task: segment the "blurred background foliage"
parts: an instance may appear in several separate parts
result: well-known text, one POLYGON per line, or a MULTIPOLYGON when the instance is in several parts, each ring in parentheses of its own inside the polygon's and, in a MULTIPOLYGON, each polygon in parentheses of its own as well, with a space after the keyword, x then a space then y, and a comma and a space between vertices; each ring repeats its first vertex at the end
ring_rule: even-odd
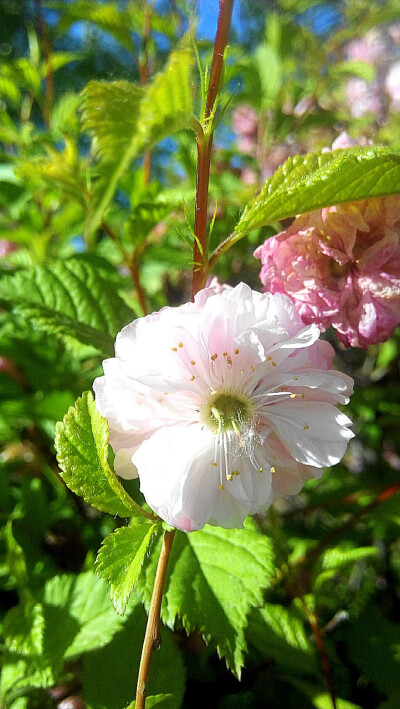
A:
MULTIPOLYGON (((178 304, 190 298, 196 155, 194 135, 188 128, 144 140, 120 174, 105 209, 98 211, 110 172, 126 150, 126 137, 137 119, 130 84, 125 104, 116 106, 93 84, 82 94, 89 81, 133 82, 144 90, 178 47, 193 54, 191 38, 194 34, 203 67, 211 62, 216 2, 122 0, 118 2, 1 0, 0 7, 0 433, 0 589, 2 644, 1 706, 5 708, 122 709, 134 698, 134 672, 144 632, 145 613, 135 595, 122 618, 112 609, 106 585, 92 571, 100 541, 117 526, 115 519, 94 509, 68 491, 58 475, 53 444, 55 426, 82 391, 90 388, 110 344, 93 318, 80 324, 96 332, 97 341, 68 335, 69 306, 53 285, 52 323, 25 296, 50 285, 43 275, 53 263, 73 263, 105 292, 119 293, 109 312, 107 337, 112 338, 124 322, 168 304, 178 304), (111 146, 101 142, 102 120, 123 126, 111 146), (10 277, 19 277, 17 298, 9 300, 10 277)), ((400 542, 399 335, 366 351, 344 350, 330 331, 325 334, 337 350, 337 367, 355 377, 356 389, 349 408, 357 432, 342 463, 318 481, 310 481, 299 496, 278 502, 258 524, 272 540, 277 565, 262 608, 252 611, 247 630, 248 655, 240 684, 197 633, 166 632, 150 676, 161 706, 228 709, 272 706, 329 709, 336 693, 336 708, 395 709, 400 706, 400 542)), ((218 245, 234 228, 243 206, 288 156, 330 147, 346 130, 351 139, 400 148, 400 9, 397 0, 317 2, 313 0, 238 0, 235 13, 220 105, 225 108, 215 136, 210 187, 211 242, 218 245)), ((252 257, 255 246, 282 227, 278 224, 254 231, 220 258, 215 271, 222 283, 244 281, 259 290, 259 262, 252 257)), ((190 69, 195 114, 199 114, 202 93, 195 62, 190 69)))

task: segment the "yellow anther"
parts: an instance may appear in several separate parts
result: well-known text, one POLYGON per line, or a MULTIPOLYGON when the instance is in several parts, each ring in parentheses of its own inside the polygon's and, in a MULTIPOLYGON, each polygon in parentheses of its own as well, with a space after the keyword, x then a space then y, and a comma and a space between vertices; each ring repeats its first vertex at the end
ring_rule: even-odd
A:
POLYGON ((222 482, 219 486, 219 490, 221 490, 221 491, 225 489, 224 483, 223 485, 222 482))
POLYGON ((190 379, 190 381, 194 381, 195 380, 195 376, 193 374, 190 379))
POLYGON ((276 367, 276 365, 277 367, 276 362, 273 361, 272 364, 273 367, 276 367))
POLYGON ((255 372, 253 371, 255 371, 255 367, 253 366, 250 367, 251 371, 255 372))
POLYGON ((240 374, 244 374, 244 370, 242 370, 244 369, 240 370, 240 374))
POLYGON ((271 355, 270 357, 269 355, 267 358, 267 361, 271 361, 272 359, 271 355))
POLYGON ((264 467, 260 467, 258 470, 259 473, 262 473, 264 469, 262 468, 264 467))
POLYGON ((193 360, 191 360, 191 365, 195 365, 197 363, 193 360))
POLYGON ((299 380, 298 379, 298 377, 294 376, 293 379, 295 381, 299 380))
POLYGON ((309 428, 309 427, 306 423, 303 428, 305 429, 303 430, 308 430, 309 428))
POLYGON ((232 473, 236 476, 239 476, 240 474, 240 472, 236 470, 237 471, 235 471, 232 473))
POLYGON ((237 348, 234 349, 234 353, 235 355, 239 354, 239 349, 237 348))
POLYGON ((232 481, 233 480, 233 476, 232 474, 228 474, 227 473, 226 478, 228 481, 232 481))
POLYGON ((290 396, 291 400, 292 399, 296 398, 297 395, 295 393, 291 393, 290 396))
POLYGON ((271 466, 270 469, 270 473, 272 474, 276 472, 276 471, 275 467, 271 466))
POLYGON ((228 356, 227 359, 227 363, 230 365, 232 365, 232 361, 231 357, 228 356))
POLYGON ((218 355, 216 354, 215 354, 211 356, 211 358, 214 362, 216 360, 218 355))
POLYGON ((175 347, 170 348, 173 350, 171 351, 177 352, 177 348, 175 347))
POLYGON ((223 352, 223 357, 227 357, 228 353, 227 352, 223 352))
POLYGON ((183 348, 183 343, 181 342, 179 342, 178 345, 179 348, 183 348))
POLYGON ((213 467, 218 467, 217 463, 216 462, 212 462, 211 465, 213 467))

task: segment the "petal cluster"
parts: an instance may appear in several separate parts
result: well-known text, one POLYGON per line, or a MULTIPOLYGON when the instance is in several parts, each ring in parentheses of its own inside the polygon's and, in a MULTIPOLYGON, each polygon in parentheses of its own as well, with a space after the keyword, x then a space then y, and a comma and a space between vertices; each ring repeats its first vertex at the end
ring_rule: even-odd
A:
POLYGON ((340 340, 347 346, 365 347, 386 340, 400 322, 400 197, 394 196, 363 201, 324 209, 297 217, 289 229, 268 240, 255 251, 255 256, 263 261, 260 277, 265 289, 273 293, 284 293, 290 295, 305 323, 316 323, 321 330, 331 325, 337 329, 340 340))
POLYGON ((123 329, 116 338, 115 357, 104 362, 104 375, 94 382, 97 409, 109 420, 116 473, 125 478, 139 477, 141 490, 152 509, 170 524, 185 531, 200 529, 207 523, 240 528, 245 517, 268 507, 275 498, 298 492, 306 479, 321 476, 323 466, 333 465, 341 459, 351 436, 350 421, 335 405, 347 403, 353 380, 331 368, 333 351, 329 344, 318 340, 319 332, 315 325, 305 326, 288 296, 256 293, 244 284, 216 293, 212 288, 200 291, 193 302, 174 308, 167 308, 135 321, 123 329))

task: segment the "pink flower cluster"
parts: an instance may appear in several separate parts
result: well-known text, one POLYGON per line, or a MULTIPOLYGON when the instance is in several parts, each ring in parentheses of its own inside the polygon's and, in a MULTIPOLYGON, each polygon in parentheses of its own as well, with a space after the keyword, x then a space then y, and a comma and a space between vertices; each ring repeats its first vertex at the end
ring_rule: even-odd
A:
POLYGON ((369 345, 386 340, 400 322, 400 197, 392 196, 327 208, 297 217, 289 229, 268 240, 255 251, 255 256, 263 261, 260 276, 265 291, 273 293, 285 293, 292 298, 305 324, 316 323, 321 330, 331 325, 337 329, 339 338, 345 345, 365 348, 369 345))

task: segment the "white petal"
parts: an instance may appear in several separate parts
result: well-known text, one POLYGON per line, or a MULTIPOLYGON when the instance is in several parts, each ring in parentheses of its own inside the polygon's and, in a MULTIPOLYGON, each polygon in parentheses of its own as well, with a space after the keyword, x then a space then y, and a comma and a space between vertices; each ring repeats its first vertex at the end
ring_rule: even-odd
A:
POLYGON ((274 427, 281 441, 296 461, 307 465, 321 467, 333 465, 340 461, 346 449, 348 440, 354 435, 347 427, 352 423, 348 417, 331 404, 312 402, 296 405, 293 403, 281 403, 268 407, 268 414, 263 414, 263 421, 267 422, 274 427))
POLYGON ((271 493, 269 468, 266 464, 265 474, 258 473, 244 454, 240 459, 229 458, 232 468, 238 470, 240 474, 233 477, 232 481, 226 480, 226 467, 219 462, 216 466, 216 436, 198 424, 187 426, 176 426, 160 430, 143 443, 133 456, 133 462, 138 468, 142 491, 150 507, 166 521, 170 524, 186 531, 191 531, 202 528, 206 523, 217 524, 226 527, 241 527, 246 516, 255 512, 269 499, 271 493))

